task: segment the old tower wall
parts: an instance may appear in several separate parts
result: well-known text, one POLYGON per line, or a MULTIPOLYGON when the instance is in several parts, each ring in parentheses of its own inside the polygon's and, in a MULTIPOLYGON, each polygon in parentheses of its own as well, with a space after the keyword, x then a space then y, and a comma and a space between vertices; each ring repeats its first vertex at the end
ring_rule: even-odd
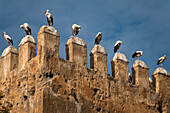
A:
MULTIPOLYGON (((87 47, 85 43, 81 38, 75 37, 70 37, 66 44, 66 59, 60 58, 59 55, 59 45, 60 35, 54 27, 43 25, 38 32, 38 55, 35 57, 36 51, 35 52, 36 43, 33 41, 29 41, 33 38, 26 38, 26 41, 19 46, 19 52, 18 54, 17 49, 12 46, 6 48, 0 58, 0 85, 5 95, 3 102, 8 101, 8 106, 12 107, 12 113, 55 113, 59 112, 72 113, 105 112, 107 113, 112 112, 139 113, 150 112, 150 113, 154 112, 158 113, 161 112, 168 113, 169 111, 170 101, 169 94, 170 96, 169 81, 170 75, 164 68, 156 69, 152 76, 153 76, 153 82, 149 80, 149 69, 143 61, 136 60, 132 68, 133 84, 129 83, 129 65, 128 67, 129 62, 124 54, 120 53, 116 53, 111 62, 112 76, 107 74, 107 53, 101 45, 95 45, 90 54, 90 68, 87 68, 87 47), (26 47, 27 51, 24 51, 26 47)), ((23 40, 25 40, 24 36, 23 40)))

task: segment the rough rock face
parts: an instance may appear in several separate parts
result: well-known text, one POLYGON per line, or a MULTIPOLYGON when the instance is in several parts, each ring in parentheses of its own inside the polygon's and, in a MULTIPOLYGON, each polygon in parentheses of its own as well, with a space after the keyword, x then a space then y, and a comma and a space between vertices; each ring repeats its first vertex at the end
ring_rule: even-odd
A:
POLYGON ((132 71, 133 84, 129 83, 129 72, 128 61, 125 55, 121 53, 116 53, 112 61, 112 76, 107 74, 107 53, 101 45, 95 46, 90 55, 90 60, 91 68, 87 68, 86 64, 87 62, 87 48, 85 42, 81 39, 77 37, 71 37, 66 45, 66 60, 59 57, 59 35, 55 28, 47 26, 42 26, 38 34, 38 56, 31 56, 31 47, 35 47, 35 43, 28 42, 19 47, 21 49, 26 51, 19 51, 19 56, 17 52, 9 51, 9 54, 6 54, 0 57, 0 89, 4 91, 5 96, 3 102, 8 101, 7 105, 12 108, 12 113, 91 113, 131 113, 157 113, 161 112, 166 113, 170 113, 170 77, 167 71, 162 68, 155 71, 152 76, 153 81, 149 80, 148 66, 142 61, 135 61, 132 71), (14 67, 14 63, 16 68, 7 68, 4 74, 4 64, 7 67, 14 67), (24 54, 28 54, 29 58, 18 57, 24 54), (21 71, 19 65, 17 64, 24 65, 21 71), (8 61, 10 62, 3 62, 8 61))

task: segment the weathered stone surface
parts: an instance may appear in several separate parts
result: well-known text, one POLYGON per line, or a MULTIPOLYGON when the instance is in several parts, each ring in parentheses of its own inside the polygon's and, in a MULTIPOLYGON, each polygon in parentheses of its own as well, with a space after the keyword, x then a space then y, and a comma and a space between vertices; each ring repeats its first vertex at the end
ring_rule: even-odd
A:
POLYGON ((90 68, 94 69, 96 71, 100 71, 101 74, 105 79, 107 75, 107 54, 104 48, 105 47, 103 47, 100 45, 95 45, 90 54, 90 68))
POLYGON ((72 62, 77 63, 81 65, 84 65, 84 67, 87 63, 87 47, 84 41, 81 39, 77 37, 71 36, 67 42, 65 46, 66 46, 66 59, 72 62))
POLYGON ((36 44, 35 39, 30 35, 26 35, 21 41, 19 45, 19 46, 23 45, 27 42, 30 42, 36 44))
POLYGON ((10 46, 6 48, 3 52, 0 58, 0 76, 1 74, 0 79, 0 81, 4 81, 8 78, 10 78, 10 71, 12 71, 12 70, 17 68, 18 66, 18 52, 16 48, 12 46, 10 46))
POLYGON ((111 62, 112 71, 112 75, 114 78, 120 85, 116 87, 120 87, 118 88, 123 91, 126 86, 127 86, 129 77, 129 69, 128 65, 129 63, 125 55, 121 53, 116 53, 113 58, 111 62))
POLYGON ((27 62, 36 56, 36 44, 35 39, 30 35, 28 35, 24 37, 21 41, 19 45, 19 70, 22 70, 27 62))
POLYGON ((136 84, 145 88, 148 88, 149 86, 149 69, 147 65, 142 61, 140 60, 136 60, 134 64, 133 63, 132 72, 133 84, 136 84))
MULTIPOLYGON (((77 37, 78 41, 70 38, 66 46, 66 60, 58 56, 59 44, 59 35, 55 28, 47 26, 43 26, 38 33, 38 55, 23 63, 19 62, 24 66, 22 70, 19 70, 17 65, 18 59, 18 52, 10 50, 8 54, 2 55, 0 59, 0 89, 4 91, 5 96, 1 103, 8 101, 7 105, 12 108, 11 112, 14 113, 100 113, 157 113, 161 112, 166 113, 170 112, 170 77, 166 70, 162 69, 154 72, 152 76, 154 80, 149 82, 149 77, 148 68, 145 63, 141 61, 134 64, 132 73, 135 77, 134 85, 128 82, 129 74, 128 60, 125 55, 120 53, 116 53, 112 61, 112 76, 107 75, 107 70, 102 70, 105 74, 105 78, 100 70, 104 67, 97 67, 99 70, 92 68, 87 68, 86 64, 87 62, 87 48, 83 40, 77 37), (5 65, 8 69, 7 74, 5 71, 5 65), (1 79, 6 76, 5 80, 1 79), (79 56, 81 60, 78 59, 79 56)), ((92 54, 96 54, 95 58, 96 58, 95 62, 102 61, 97 57, 101 58, 104 57, 103 64, 101 65, 107 65, 107 53, 103 50, 99 50, 95 48, 92 54)), ((25 41, 21 47, 29 43, 25 41)), ((27 55, 31 55, 29 51, 27 55)))
POLYGON ((38 33, 38 48, 39 62, 44 64, 44 67, 49 64, 47 62, 50 57, 53 56, 59 57, 59 47, 60 39, 59 41, 60 35, 59 36, 58 32, 54 27, 46 25, 43 25, 40 29, 38 33))

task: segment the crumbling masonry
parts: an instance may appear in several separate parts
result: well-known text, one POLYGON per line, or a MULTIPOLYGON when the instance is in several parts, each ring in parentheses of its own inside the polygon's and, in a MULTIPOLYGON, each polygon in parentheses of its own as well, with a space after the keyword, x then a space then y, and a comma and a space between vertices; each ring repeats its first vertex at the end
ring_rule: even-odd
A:
POLYGON ((107 74, 107 54, 104 48, 100 45, 95 45, 90 54, 90 68, 87 68, 87 47, 84 41, 80 38, 71 36, 66 44, 66 59, 60 58, 59 55, 59 45, 60 35, 54 27, 43 25, 38 32, 38 54, 36 57, 36 43, 33 37, 29 35, 25 36, 21 41, 19 45, 19 54, 16 47, 10 46, 5 49, 0 58, 0 89, 4 92, 5 96, 2 102, 8 102, 6 106, 12 107, 12 113, 99 113, 157 113, 161 112, 166 113, 170 113, 170 75, 164 68, 157 68, 152 75, 153 81, 149 79, 149 69, 143 61, 136 60, 132 68, 132 85, 129 81, 129 71, 128 61, 125 55, 121 53, 116 53, 111 62, 112 76, 107 74))

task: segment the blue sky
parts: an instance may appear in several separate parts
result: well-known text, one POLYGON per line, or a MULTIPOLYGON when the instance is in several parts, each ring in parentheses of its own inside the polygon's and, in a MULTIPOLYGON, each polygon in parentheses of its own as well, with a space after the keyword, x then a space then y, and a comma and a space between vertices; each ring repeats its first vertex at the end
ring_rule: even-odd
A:
POLYGON ((47 24, 46 18, 44 13, 48 8, 54 19, 54 23, 53 27, 57 29, 60 35, 60 57, 65 58, 65 45, 69 37, 72 33, 71 25, 75 23, 81 25, 81 29, 78 37, 82 38, 85 42, 87 46, 87 55, 88 62, 87 66, 90 67, 90 59, 89 54, 92 49, 94 45, 94 38, 98 32, 102 32, 103 36, 102 39, 101 44, 106 50, 108 54, 108 73, 111 74, 111 61, 114 55, 113 51, 113 47, 116 41, 119 40, 123 41, 123 42, 120 48, 120 52, 126 55, 129 62, 129 72, 131 72, 131 68, 133 64, 136 59, 132 59, 132 54, 137 50, 141 50, 144 52, 142 57, 140 59, 146 63, 149 68, 149 73, 151 77, 153 72, 158 66, 156 65, 157 61, 161 56, 166 55, 167 57, 163 67, 170 73, 170 21, 170 1, 168 0, 128 0, 97 0, 95 1, 89 0, 29 0, 0 0, 0 37, 1 35, 0 44, 1 44, 0 51, 0 55, 7 46, 6 42, 2 35, 4 31, 12 38, 14 42, 14 46, 18 49, 18 45, 21 40, 25 35, 24 30, 18 27, 25 22, 28 22, 32 30, 32 35, 37 42, 37 34, 41 26, 47 24))

